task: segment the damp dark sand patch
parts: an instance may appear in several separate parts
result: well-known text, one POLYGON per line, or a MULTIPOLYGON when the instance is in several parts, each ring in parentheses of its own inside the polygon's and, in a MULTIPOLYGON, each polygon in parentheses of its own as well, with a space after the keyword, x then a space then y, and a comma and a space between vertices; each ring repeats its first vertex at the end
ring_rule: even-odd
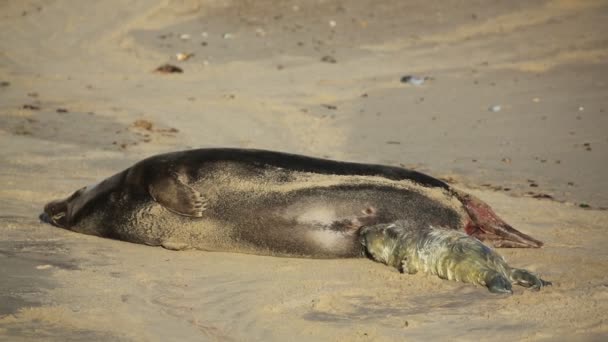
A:
POLYGON ((94 113, 62 112, 44 109, 33 112, 28 116, 10 115, 0 115, 0 127, 12 134, 19 136, 24 136, 47 141, 65 144, 72 144, 91 149, 95 148, 116 149, 111 142, 118 137, 135 141, 135 139, 129 136, 126 125, 106 116, 99 115, 94 113))
MULTIPOLYGON (((51 241, 25 240, 5 240, 0 242, 0 272, 3 276, 0 285, 0 316, 16 313, 23 308, 43 306, 46 292, 57 286, 51 278, 51 273, 56 269, 75 270, 79 268, 78 261, 70 257, 63 243, 51 241)), ((0 222, 5 221, 0 218, 0 222)))
POLYGON ((161 125, 147 120, 139 119, 130 124, 125 124, 116 120, 111 117, 97 114, 93 112, 84 113, 65 111, 51 111, 42 110, 32 112, 28 115, 0 115, 0 128, 14 135, 26 137, 64 144, 71 144, 90 149, 115 150, 150 142, 156 137, 166 137, 173 138, 178 133, 177 129, 161 125))
MULTIPOLYGON (((464 288, 455 282, 452 290, 438 289, 435 294, 419 293, 412 288, 410 293, 402 290, 396 296, 396 300, 388 302, 385 297, 386 293, 378 295, 340 296, 329 300, 321 299, 312 302, 311 311, 305 314, 302 318, 312 321, 337 322, 366 321, 374 321, 381 320, 387 317, 401 317, 405 318, 429 313, 462 312, 466 311, 472 306, 478 307, 488 303, 488 299, 493 301, 497 297, 480 292, 480 288, 464 288)), ((422 283, 429 282, 428 286, 433 286, 434 280, 425 279, 425 277, 418 277, 408 280, 422 283)), ((441 284, 446 287, 450 285, 441 284)))
POLYGON ((55 324, 34 319, 25 318, 21 320, 4 323, 0 315, 0 334, 9 341, 64 341, 68 342, 87 341, 131 341, 132 339, 123 338, 107 332, 66 327, 62 327, 55 324))

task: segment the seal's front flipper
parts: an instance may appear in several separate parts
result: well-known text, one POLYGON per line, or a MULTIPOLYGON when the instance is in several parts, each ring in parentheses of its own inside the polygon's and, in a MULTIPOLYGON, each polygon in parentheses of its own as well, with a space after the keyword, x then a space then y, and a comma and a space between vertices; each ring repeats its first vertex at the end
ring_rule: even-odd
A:
POLYGON ((398 265, 397 268, 400 273, 407 274, 416 274, 418 270, 417 269, 409 260, 408 258, 404 258, 398 265))
POLYGON ((493 293, 504 294, 512 294, 512 288, 511 284, 508 279, 496 271, 493 271, 488 274, 488 277, 486 281, 486 285, 489 291, 493 293))
POLYGON ((552 283, 544 280, 530 272, 526 270, 522 269, 512 269, 511 272, 510 277, 513 282, 519 285, 535 290, 540 290, 542 287, 552 285, 552 283))
POLYGON ((206 202, 201 193, 184 182, 180 178, 178 174, 173 174, 168 177, 162 177, 149 185, 149 192, 153 199, 167 209, 177 214, 192 217, 202 217, 206 202))

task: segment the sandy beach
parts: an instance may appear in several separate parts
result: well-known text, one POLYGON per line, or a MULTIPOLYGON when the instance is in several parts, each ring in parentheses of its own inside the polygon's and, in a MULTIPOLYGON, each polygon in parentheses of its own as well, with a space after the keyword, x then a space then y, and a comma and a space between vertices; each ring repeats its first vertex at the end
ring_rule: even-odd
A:
POLYGON ((15 341, 201 341, 291 340, 296 341, 511 340, 600 341, 608 336, 608 131, 608 4, 604 1, 282 1, 146 0, 118 1, 27 1, 0 1, 0 315, 0 340, 15 341), (536 272, 555 284, 536 293, 518 287, 512 296, 496 296, 483 288, 421 275, 405 275, 367 259, 313 260, 192 251, 179 252, 72 233, 38 221, 44 204, 121 171, 144 157, 168 151, 219 146, 270 149, 334 159, 402 166, 428 173, 483 199, 514 227, 545 242, 542 249, 499 249, 511 264, 536 272), (182 73, 154 72, 165 62, 180 68, 182 73), (407 83, 407 76, 417 76, 422 84, 407 83))

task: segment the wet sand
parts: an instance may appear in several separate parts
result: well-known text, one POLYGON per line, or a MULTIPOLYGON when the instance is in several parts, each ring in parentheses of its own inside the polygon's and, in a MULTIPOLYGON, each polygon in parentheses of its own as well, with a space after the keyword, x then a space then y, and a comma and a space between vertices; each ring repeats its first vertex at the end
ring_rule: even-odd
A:
POLYGON ((563 1, 491 3, 418 1, 377 3, 359 0, 349 2, 233 1, 131 1, 127 7, 118 2, 21 1, 0 3, 0 267, 0 337, 10 340, 298 340, 365 341, 437 339, 470 340, 603 340, 608 333, 608 235, 608 179, 604 176, 608 161, 607 112, 608 3, 601 1, 563 1), (537 293, 518 288, 512 296, 494 296, 482 288, 420 275, 407 276, 368 260, 308 260, 193 251, 179 252, 80 235, 37 222, 44 203, 124 169, 145 156, 173 150, 218 146, 265 148, 345 160, 402 165, 441 177, 485 200, 513 226, 546 242, 542 249, 500 249, 510 263, 539 273, 555 285, 537 293), (152 71, 165 62, 181 67, 184 73, 160 74, 152 71), (405 74, 429 77, 421 87, 400 82, 405 74), (195 54, 186 61, 175 60, 178 52, 195 54))

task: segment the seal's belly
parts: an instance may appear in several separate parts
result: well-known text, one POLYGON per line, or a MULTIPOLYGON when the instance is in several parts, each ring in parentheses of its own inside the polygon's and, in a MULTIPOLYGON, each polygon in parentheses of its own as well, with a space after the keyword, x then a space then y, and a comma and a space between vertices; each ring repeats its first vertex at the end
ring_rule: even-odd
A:
POLYGON ((301 174, 291 171, 286 175, 275 169, 265 173, 247 174, 241 170, 227 173, 228 166, 222 164, 222 173, 208 173, 192 186, 205 197, 206 205, 201 219, 177 215, 151 200, 144 201, 131 211, 122 228, 117 228, 120 239, 153 245, 177 246, 216 251, 233 251, 258 254, 286 256, 306 256, 323 258, 363 256, 363 247, 359 241, 358 233, 362 227, 380 223, 388 223, 400 219, 408 219, 414 222, 457 229, 462 227, 462 212, 458 211, 450 196, 440 193, 425 193, 411 184, 372 177, 301 174))
POLYGON ((461 215, 452 208, 417 192, 388 186, 384 187, 373 184, 343 184, 341 185, 312 187, 286 192, 268 192, 261 196, 250 196, 242 192, 225 193, 222 200, 210 205, 207 213, 217 222, 222 222, 228 241, 240 248, 253 249, 256 253, 277 255, 327 257, 354 257, 363 255, 363 246, 359 243, 358 234, 361 227, 380 223, 386 223, 405 218, 421 223, 454 228, 461 228, 461 215))

